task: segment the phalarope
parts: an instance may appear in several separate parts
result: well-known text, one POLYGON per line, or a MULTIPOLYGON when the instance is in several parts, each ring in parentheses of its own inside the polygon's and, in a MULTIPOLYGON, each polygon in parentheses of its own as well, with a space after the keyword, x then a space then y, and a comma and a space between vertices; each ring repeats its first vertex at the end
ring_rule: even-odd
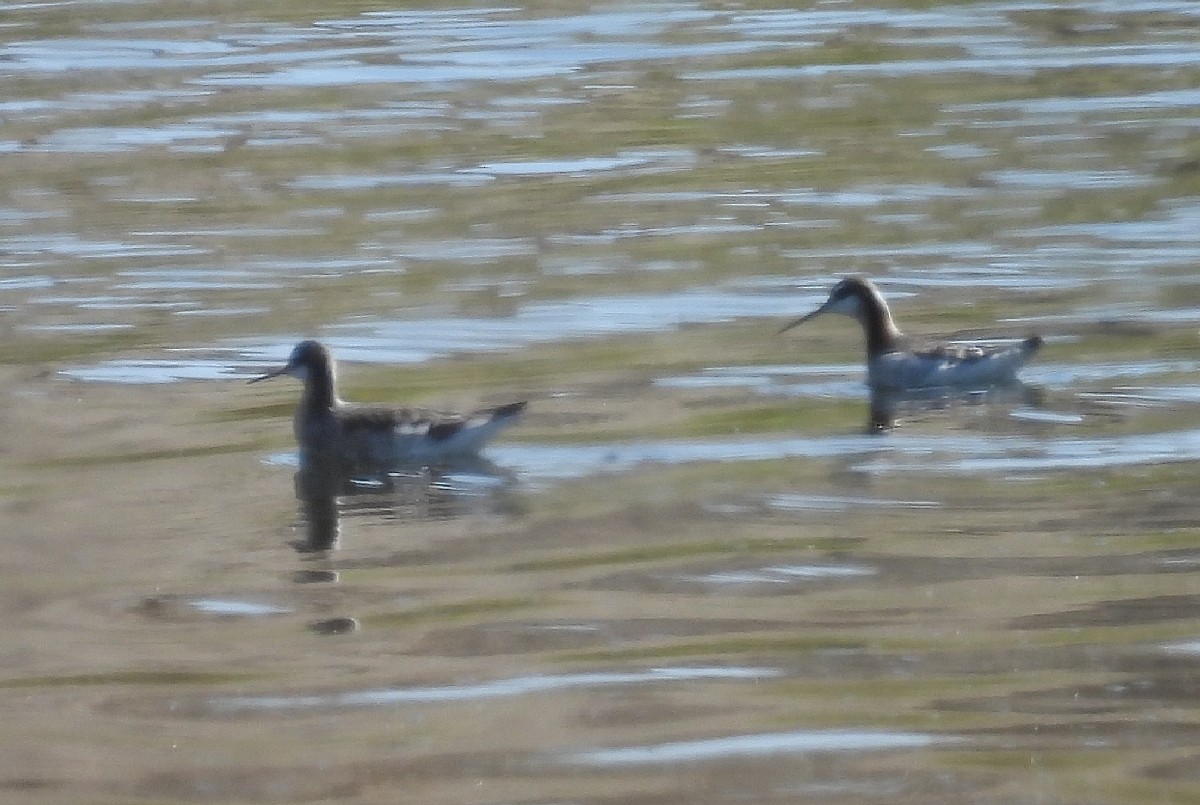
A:
POLYGON ((524 401, 464 414, 440 413, 419 409, 381 407, 348 403, 339 399, 336 384, 335 362, 328 348, 315 340, 305 340, 295 346, 286 365, 248 381, 252 383, 287 374, 304 382, 304 389, 294 417, 294 431, 304 460, 334 460, 354 466, 384 467, 408 464, 437 462, 474 456, 496 433, 514 421, 527 406, 524 401))
POLYGON ((826 313, 837 313, 855 318, 862 326, 866 338, 868 382, 873 389, 896 391, 938 387, 985 388, 1015 382, 1015 374, 1040 347, 1043 340, 1038 336, 1031 336, 1016 344, 994 347, 940 343, 911 348, 907 346, 908 340, 897 327, 885 300, 873 283, 864 278, 850 277, 837 282, 826 301, 817 309, 791 322, 781 329, 781 333, 826 313))

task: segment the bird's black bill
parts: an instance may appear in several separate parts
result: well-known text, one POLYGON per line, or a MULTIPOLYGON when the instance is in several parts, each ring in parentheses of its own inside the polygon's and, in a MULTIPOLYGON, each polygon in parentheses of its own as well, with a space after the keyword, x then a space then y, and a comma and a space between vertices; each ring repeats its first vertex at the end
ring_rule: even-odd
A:
POLYGON ((816 317, 825 312, 828 306, 828 302, 817 309, 792 321, 780 329, 777 334, 781 334, 790 330, 816 317))
POLYGON ((260 376, 254 377, 246 382, 250 384, 274 378, 287 373, 288 367, 284 366, 260 376))

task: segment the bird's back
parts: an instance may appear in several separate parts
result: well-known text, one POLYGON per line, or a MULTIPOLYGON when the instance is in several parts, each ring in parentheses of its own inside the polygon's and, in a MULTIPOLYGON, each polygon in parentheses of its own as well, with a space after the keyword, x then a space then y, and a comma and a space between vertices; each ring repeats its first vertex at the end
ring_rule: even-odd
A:
POLYGON ((991 348, 973 345, 939 344, 920 349, 891 351, 878 356, 868 362, 869 381, 873 387, 887 389, 907 389, 941 387, 982 388, 1014 382, 1016 373, 1041 346, 1042 338, 1033 336, 1017 344, 991 348))
POLYGON ((318 415, 297 414, 296 435, 303 451, 310 455, 335 458, 356 466, 390 466, 474 455, 500 430, 513 422, 527 405, 522 402, 466 414, 446 413, 417 408, 399 408, 343 403, 318 415))

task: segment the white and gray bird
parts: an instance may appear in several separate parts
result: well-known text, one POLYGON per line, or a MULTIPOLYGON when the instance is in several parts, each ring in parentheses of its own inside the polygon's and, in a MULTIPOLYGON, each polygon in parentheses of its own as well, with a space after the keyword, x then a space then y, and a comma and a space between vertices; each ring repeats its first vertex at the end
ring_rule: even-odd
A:
POLYGON ((248 381, 252 383, 287 374, 302 381, 304 388, 294 416, 294 431, 303 459, 334 460, 358 467, 392 467, 402 465, 435 463, 474 456, 498 432, 515 421, 527 406, 524 401, 462 414, 436 412, 424 409, 386 407, 345 402, 338 397, 334 359, 326 346, 314 340, 305 340, 296 345, 286 365, 248 381))
POLYGON ((901 391, 940 387, 968 389, 980 389, 1013 383, 1017 372, 1042 346, 1042 338, 1034 335, 1015 343, 995 347, 952 343, 915 344, 899 330, 881 293, 869 279, 850 277, 837 282, 825 303, 815 310, 789 323, 781 329, 781 333, 827 313, 837 313, 856 319, 863 329, 866 340, 868 383, 874 389, 884 391, 901 391))

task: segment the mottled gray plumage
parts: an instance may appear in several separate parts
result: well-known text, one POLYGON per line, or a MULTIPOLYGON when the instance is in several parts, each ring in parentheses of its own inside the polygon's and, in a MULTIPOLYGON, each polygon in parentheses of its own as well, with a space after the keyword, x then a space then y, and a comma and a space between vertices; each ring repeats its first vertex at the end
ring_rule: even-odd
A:
POLYGON ((296 345, 286 365, 249 381, 256 382, 286 374, 303 380, 304 389, 294 417, 294 432, 304 458, 337 460, 354 466, 382 467, 418 463, 428 463, 475 455, 498 431, 515 421, 526 407, 525 401, 463 414, 438 412, 424 409, 388 407, 350 403, 340 400, 337 393, 335 363, 327 347, 317 341, 307 340, 296 345))
POLYGON ((1014 382, 1016 373, 1042 345, 1042 339, 1035 335, 1015 344, 992 347, 938 343, 915 346, 898 328, 882 295, 869 279, 850 277, 837 282, 826 302, 815 310, 789 323, 781 329, 781 333, 826 313, 838 313, 855 319, 862 325, 866 341, 868 380, 872 388, 894 390, 936 387, 987 387, 1014 382))

